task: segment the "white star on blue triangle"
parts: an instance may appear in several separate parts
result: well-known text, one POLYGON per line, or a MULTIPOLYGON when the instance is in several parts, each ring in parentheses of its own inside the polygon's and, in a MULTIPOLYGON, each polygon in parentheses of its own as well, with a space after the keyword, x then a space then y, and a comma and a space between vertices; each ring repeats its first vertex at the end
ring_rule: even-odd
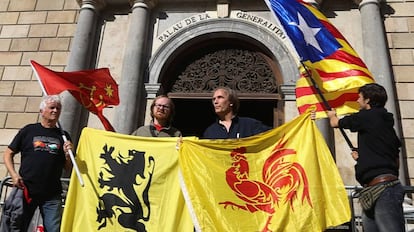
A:
POLYGON ((298 16, 299 24, 294 23, 296 22, 291 22, 290 25, 294 25, 298 27, 302 32, 304 36, 304 40, 305 40, 307 45, 311 45, 312 46, 322 53, 323 53, 323 51, 319 44, 318 40, 315 37, 320 30, 321 32, 321 28, 313 28, 308 25, 306 21, 298 11, 298 16))

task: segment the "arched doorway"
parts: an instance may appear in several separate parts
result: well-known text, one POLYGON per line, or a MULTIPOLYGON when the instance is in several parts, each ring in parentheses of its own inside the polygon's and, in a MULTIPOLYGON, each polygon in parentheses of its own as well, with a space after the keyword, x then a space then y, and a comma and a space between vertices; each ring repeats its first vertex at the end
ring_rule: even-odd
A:
MULTIPOLYGON (((177 32, 159 46, 150 60, 148 82, 145 87, 148 99, 152 99, 159 94, 168 94, 174 101, 177 106, 177 113, 173 124, 187 135, 194 135, 199 136, 209 124, 215 120, 215 116, 211 106, 211 94, 212 86, 208 89, 196 88, 188 82, 180 84, 183 86, 192 86, 179 91, 174 90, 174 86, 185 73, 192 73, 185 70, 190 66, 198 60, 204 60, 204 56, 227 49, 232 49, 251 54, 255 57, 261 57, 268 67, 262 70, 271 70, 271 79, 276 82, 276 91, 261 92, 268 86, 274 86, 274 84, 261 86, 256 84, 251 85, 254 91, 240 91, 241 107, 240 115, 255 117, 270 125, 277 126, 283 124, 284 120, 291 118, 294 114, 292 110, 285 111, 285 107, 290 109, 295 99, 294 92, 294 84, 299 76, 296 59, 291 54, 283 36, 258 25, 250 22, 228 18, 220 18, 201 21, 193 24, 177 32)), ((206 75, 197 74, 202 83, 206 75)), ((206 66, 202 68, 194 68, 195 71, 204 71, 206 66)), ((240 80, 241 76, 233 75, 234 80, 240 80)), ((237 84, 237 81, 231 81, 227 83, 237 84)), ((245 68, 245 70, 252 70, 252 68, 245 68)), ((254 78, 245 78, 244 80, 254 78)))
POLYGON ((184 136, 196 136, 201 137, 204 130, 207 126, 214 122, 216 118, 211 103, 211 91, 218 86, 229 86, 238 92, 241 104, 239 115, 256 118, 268 125, 275 127, 283 123, 281 115, 283 111, 278 87, 282 81, 279 69, 268 54, 270 53, 256 44, 250 42, 236 33, 232 38, 198 39, 198 43, 182 51, 167 68, 165 72, 166 76, 161 79, 161 89, 173 99, 176 105, 176 113, 173 124, 182 131, 184 136))

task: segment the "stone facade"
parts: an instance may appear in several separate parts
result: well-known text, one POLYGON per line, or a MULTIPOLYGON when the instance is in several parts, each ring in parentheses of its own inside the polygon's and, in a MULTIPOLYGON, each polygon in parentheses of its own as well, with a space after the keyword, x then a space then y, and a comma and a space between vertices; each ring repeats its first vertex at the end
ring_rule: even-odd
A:
MULTIPOLYGON (((55 0, 51 1, 15 0, 7 0, 0 3, 0 129, 0 151, 2 160, 4 150, 15 134, 17 133, 18 129, 28 123, 36 122, 39 118, 39 103, 42 96, 42 92, 29 64, 29 60, 35 60, 58 71, 64 70, 66 65, 72 38, 75 32, 79 5, 74 1, 55 0)), ((3 177, 7 174, 4 165, 0 165, 0 176, 3 177)))
MULTIPOLYGON (((296 59, 292 48, 275 27, 259 25, 257 19, 270 23, 275 22, 264 3, 255 1, 193 1, 192 5, 183 1, 136 1, 130 5, 127 0, 99 1, 85 1, 81 6, 74 0, 6 0, 0 2, 0 155, 21 126, 38 120, 38 107, 42 92, 29 64, 31 59, 56 71, 71 70, 79 70, 80 68, 109 67, 113 76, 120 83, 121 101, 133 93, 139 103, 130 102, 104 111, 105 116, 123 133, 134 130, 137 125, 148 122, 149 118, 145 107, 160 90, 160 77, 163 65, 173 61, 167 60, 184 42, 191 45, 191 38, 205 37, 206 31, 223 37, 222 28, 233 34, 239 34, 244 37, 257 37, 266 49, 278 51, 280 70, 285 79, 285 84, 297 79, 298 72, 284 64, 293 63, 296 59), (149 73, 143 73, 141 89, 146 91, 145 97, 128 90, 127 76, 141 68, 128 65, 127 57, 138 58, 131 54, 142 45, 127 38, 141 35, 131 32, 131 25, 137 17, 145 17, 148 13, 148 33, 144 39, 150 44, 142 44, 145 49, 142 64, 149 73), (89 54, 92 58, 87 59, 83 56, 78 63, 74 54, 79 54, 79 46, 74 47, 75 35, 80 27, 85 27, 86 23, 78 24, 82 5, 86 11, 100 12, 96 25, 97 30, 94 41, 95 50, 89 54), (132 120, 132 126, 121 123, 130 120, 120 115, 131 108, 128 103, 144 110, 138 112, 137 118, 132 120), (272 39, 278 40, 278 45, 272 44, 272 39), (83 65, 79 62, 92 63, 83 65), (115 6, 109 4, 119 4, 115 6)), ((414 167, 414 110, 410 107, 414 100, 413 88, 414 80, 411 76, 414 70, 414 1, 406 0, 388 0, 381 4, 389 51, 395 85, 397 118, 404 144, 403 153, 404 173, 414 185, 414 172, 407 167, 414 167)), ((356 2, 349 0, 341 1, 318 1, 321 10, 342 33, 364 60, 368 53, 364 41, 361 15, 356 2)), ((342 136, 335 131, 335 155, 339 169, 346 185, 356 185, 353 175, 353 162, 342 136)), ((284 98, 280 122, 286 122, 297 115, 294 99, 284 98)), ((102 125, 95 115, 90 115, 86 126, 102 129, 102 125)), ((0 177, 7 175, 4 166, 0 165, 0 177)), ((351 140, 356 144, 356 136, 350 135, 351 140)), ((79 113, 73 113, 77 118, 79 113)))
POLYGON ((401 1, 391 0, 393 1, 388 1, 384 10, 386 16, 384 22, 388 40, 389 51, 395 82, 395 86, 400 114, 398 119, 401 120, 401 124, 404 146, 403 148, 406 155, 407 169, 408 176, 410 177, 410 185, 414 185, 414 171, 409 167, 414 167, 414 155, 413 124, 414 113, 411 106, 413 104, 414 96, 411 90, 409 89, 413 87, 413 80, 412 71, 414 71, 414 38, 413 34, 414 28, 414 12, 412 11, 414 6, 414 1, 401 1))

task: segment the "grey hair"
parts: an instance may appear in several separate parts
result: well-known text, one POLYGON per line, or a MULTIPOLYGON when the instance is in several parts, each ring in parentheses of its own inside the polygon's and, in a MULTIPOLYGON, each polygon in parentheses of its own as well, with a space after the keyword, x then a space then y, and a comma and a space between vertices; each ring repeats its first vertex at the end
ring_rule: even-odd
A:
POLYGON ((47 105, 48 102, 54 102, 59 104, 62 105, 60 96, 58 95, 49 95, 45 96, 41 102, 39 108, 41 109, 39 110, 44 110, 47 105))

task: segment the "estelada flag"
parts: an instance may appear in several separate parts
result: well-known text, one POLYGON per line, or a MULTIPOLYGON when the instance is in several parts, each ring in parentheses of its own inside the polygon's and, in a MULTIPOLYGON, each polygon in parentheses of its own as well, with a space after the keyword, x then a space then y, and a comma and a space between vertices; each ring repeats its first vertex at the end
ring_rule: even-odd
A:
POLYGON ((374 82, 372 75, 362 60, 340 32, 328 20, 320 11, 310 4, 300 0, 265 0, 271 11, 281 23, 297 52, 303 65, 300 68, 301 72, 301 76, 296 84, 296 101, 299 112, 304 113, 309 106, 316 105, 317 109, 316 117, 319 118, 327 117, 326 112, 328 104, 330 108, 335 108, 338 115, 342 115, 355 112, 359 110, 359 106, 356 101, 358 98, 358 89, 363 85, 374 82), (319 88, 326 101, 325 103, 316 89, 319 88), (308 73, 304 69, 308 69, 308 73))
POLYGON ((81 104, 88 110, 93 113, 96 114, 103 124, 106 130, 111 131, 115 131, 110 123, 103 114, 103 109, 112 105, 114 106, 119 104, 118 84, 115 81, 111 75, 108 68, 104 68, 71 72, 56 72, 45 67, 32 60, 31 63, 36 75, 39 80, 44 91, 48 95, 58 94, 66 90, 68 90, 77 100, 81 104))
MULTIPOLYGON (((66 199, 62 221, 61 232, 84 231, 121 232, 154 231, 170 231, 193 232, 193 225, 180 188, 178 176, 178 158, 177 143, 180 138, 164 138, 142 137, 127 135, 89 128, 84 128, 81 134, 76 157, 79 169, 85 182, 83 187, 77 183, 76 175, 72 175, 66 199)), ((186 136, 183 140, 194 139, 186 136)))
POLYGON ((255 136, 240 139, 216 140, 201 139, 192 141, 184 140, 180 147, 179 160, 182 178, 183 192, 197 231, 209 232, 268 231, 324 231, 326 228, 344 224, 351 219, 350 208, 346 190, 335 163, 323 137, 317 128, 314 121, 310 119, 310 111, 277 128, 255 136))

